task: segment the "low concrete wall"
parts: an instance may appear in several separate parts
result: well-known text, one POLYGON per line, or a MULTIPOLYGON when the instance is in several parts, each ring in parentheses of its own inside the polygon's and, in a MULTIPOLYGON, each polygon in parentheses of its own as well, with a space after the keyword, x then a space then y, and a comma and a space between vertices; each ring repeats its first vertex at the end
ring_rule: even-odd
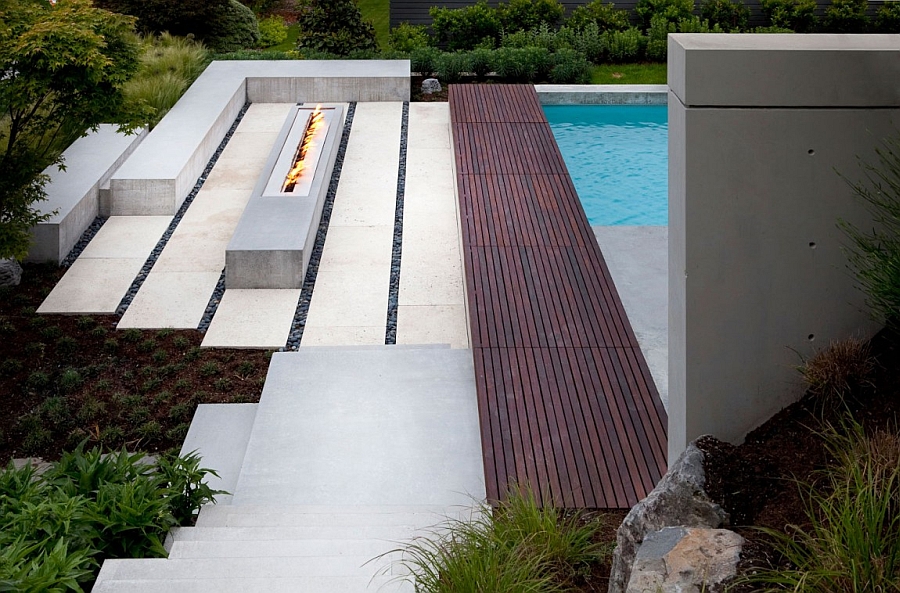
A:
POLYGON ((65 171, 53 165, 43 172, 51 178, 45 189, 48 200, 36 203, 36 208, 42 213, 56 212, 52 217, 32 228, 33 242, 26 261, 42 262, 47 261, 62 262, 87 228, 101 211, 99 194, 101 187, 109 181, 111 175, 145 138, 147 132, 142 130, 135 134, 127 135, 118 132, 116 125, 102 124, 97 131, 80 138, 63 152, 65 171))
POLYGON ((151 133, 147 140, 111 178, 110 215, 170 215, 177 211, 230 127, 245 102, 339 102, 362 101, 408 101, 410 96, 409 61, 221 61, 213 62, 151 133))
POLYGON ((668 85, 534 85, 540 102, 545 105, 588 105, 592 104, 603 105, 666 105, 668 97, 668 85))
POLYGON ((839 218, 864 224, 871 219, 836 171, 855 181, 863 176, 856 157, 872 162, 881 137, 896 133, 892 122, 900 122, 900 36, 675 34, 669 36, 669 388, 669 459, 673 461, 691 439, 708 432, 730 442, 740 442, 748 432, 803 393, 796 367, 802 357, 833 340, 876 331, 840 248, 846 239, 836 225, 839 218))

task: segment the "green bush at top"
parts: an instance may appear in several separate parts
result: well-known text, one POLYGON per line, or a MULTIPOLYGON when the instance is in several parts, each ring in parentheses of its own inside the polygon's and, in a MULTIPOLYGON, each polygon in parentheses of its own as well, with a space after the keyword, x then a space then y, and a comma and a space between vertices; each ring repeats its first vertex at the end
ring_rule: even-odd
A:
POLYGON ((675 23, 685 19, 689 19, 693 16, 694 4, 694 0, 638 0, 634 10, 635 14, 639 21, 642 30, 649 31, 653 17, 662 17, 669 23, 675 23))
POLYGON ((494 63, 496 74, 510 82, 523 83, 547 80, 549 74, 553 67, 552 54, 544 48, 535 47, 515 48, 505 47, 494 51, 494 63))
POLYGON ((507 31, 530 30, 542 25, 555 27, 563 17, 566 8, 557 0, 509 0, 505 3, 500 3, 497 9, 502 28, 507 31))
POLYGON ((592 2, 576 7, 565 25, 578 30, 583 30, 591 23, 595 23, 601 31, 612 30, 623 31, 630 27, 629 11, 621 9, 615 9, 614 3, 601 0, 592 0, 592 2))
POLYGON ((759 0, 763 12, 770 21, 770 26, 782 29, 788 29, 800 33, 812 32, 816 26, 816 19, 815 14, 816 0, 759 0))
POLYGON ((154 465, 144 462, 142 454, 114 453, 106 455, 96 448, 86 453, 80 446, 39 477, 29 465, 19 470, 11 465, 0 473, 0 589, 14 591, 79 591, 94 579, 104 558, 166 556, 162 541, 169 528, 179 524, 189 524, 200 505, 212 501, 216 493, 204 483, 206 475, 215 473, 200 468, 197 455, 178 458, 164 456, 154 465))
POLYGON ((608 60, 614 63, 626 63, 639 61, 644 56, 647 45, 647 39, 637 28, 631 28, 624 31, 608 31, 603 34, 605 41, 605 53, 608 60))
POLYGON ((711 26, 717 25, 725 32, 737 32, 746 31, 750 13, 749 8, 740 1, 724 0, 704 0, 701 4, 701 17, 709 22, 711 26))
POLYGON ((437 60, 435 64, 436 77, 444 84, 458 83, 462 79, 463 75, 470 71, 470 64, 467 52, 448 52, 442 54, 437 60))
POLYGON ((717 25, 710 27, 708 22, 694 16, 682 19, 675 23, 669 22, 663 15, 655 15, 651 20, 651 25, 648 35, 646 50, 647 59, 654 62, 665 62, 667 58, 667 50, 668 46, 667 37, 669 33, 721 33, 722 31, 717 25))
POLYGON ((850 184, 853 193, 864 204, 873 221, 861 227, 843 220, 840 225, 851 241, 846 250, 850 266, 856 277, 859 286, 867 296, 867 303, 876 318, 895 328, 900 328, 900 139, 895 136, 884 141, 881 147, 876 149, 877 164, 862 164, 865 181, 850 184))
POLYGON ((389 45, 391 49, 403 52, 410 52, 416 48, 430 46, 431 40, 424 25, 412 25, 406 22, 403 22, 389 31, 389 45))
POLYGON ((553 66, 549 74, 549 81, 555 84, 586 84, 590 82, 591 78, 591 65, 583 54, 573 49, 561 49, 553 55, 553 66))
POLYGON ((252 10, 236 0, 229 0, 225 7, 216 13, 215 17, 209 22, 206 32, 200 37, 209 48, 218 52, 236 51, 241 49, 257 47, 260 36, 257 20, 252 10))
POLYGON ((297 47, 300 51, 311 50, 330 53, 341 56, 346 56, 355 50, 376 50, 377 46, 374 26, 371 22, 363 20, 359 8, 354 0, 305 0, 302 6, 302 13, 297 23, 300 30, 297 47))
POLYGON ((277 15, 273 15, 259 20, 259 47, 264 48, 272 47, 281 44, 287 39, 288 33, 288 27, 283 18, 277 15))
POLYGON ((436 64, 442 53, 439 49, 432 47, 419 47, 410 52, 411 72, 417 72, 426 77, 430 77, 436 70, 436 64))
POLYGON ((900 3, 896 2, 885 2, 877 10, 873 25, 875 33, 900 33, 900 3))
POLYGON ((561 49, 573 49, 578 35, 573 29, 566 27, 556 30, 544 24, 536 28, 527 31, 523 30, 512 33, 504 33, 501 43, 501 47, 542 47, 551 52, 555 52, 561 49))
POLYGON ((452 9, 441 7, 432 7, 429 11, 432 21, 432 29, 438 43, 445 46, 452 51, 473 49, 484 44, 488 44, 492 47, 499 41, 502 27, 501 21, 497 10, 489 6, 485 0, 479 0, 475 4, 459 9, 452 9))
POLYGON ((823 31, 835 33, 865 33, 869 27, 869 20, 866 14, 868 4, 867 0, 832 0, 831 5, 826 8, 822 23, 823 31))

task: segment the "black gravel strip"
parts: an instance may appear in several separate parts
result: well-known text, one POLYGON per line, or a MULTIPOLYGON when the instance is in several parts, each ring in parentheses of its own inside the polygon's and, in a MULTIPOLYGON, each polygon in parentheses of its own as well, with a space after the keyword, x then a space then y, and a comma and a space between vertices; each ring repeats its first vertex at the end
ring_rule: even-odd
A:
POLYGON ((397 188, 391 271, 389 290, 385 340, 386 345, 396 344, 398 305, 402 248, 403 215, 404 209, 407 145, 409 114, 409 103, 404 101, 401 128, 400 149, 397 188))
POLYGON ((177 212, 159 241, 151 253, 126 294, 121 301, 116 311, 117 315, 123 315, 133 300, 173 233, 210 173, 222 152, 232 136, 249 107, 250 103, 245 103, 232 125, 206 166, 203 172, 177 212))
POLYGON ((67 255, 60 265, 63 267, 70 267, 74 262, 82 253, 89 243, 99 231, 108 219, 108 217, 97 216, 83 233, 80 238, 67 255))
POLYGON ((291 329, 285 349, 295 351, 299 349, 304 330, 309 308, 332 211, 356 107, 356 102, 351 102, 348 107, 344 127, 329 186, 326 196, 314 247, 311 255, 291 329))
POLYGON ((223 268, 222 272, 199 325, 197 329, 204 333, 210 326, 212 319, 223 296, 225 291, 225 269, 223 268))

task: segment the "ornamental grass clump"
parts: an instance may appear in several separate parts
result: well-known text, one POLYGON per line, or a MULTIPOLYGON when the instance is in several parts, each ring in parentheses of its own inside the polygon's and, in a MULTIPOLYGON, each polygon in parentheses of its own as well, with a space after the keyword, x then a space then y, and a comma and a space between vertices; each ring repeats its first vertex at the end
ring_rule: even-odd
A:
POLYGON ((860 424, 853 422, 839 431, 831 427, 825 436, 827 452, 835 460, 821 475, 821 480, 814 485, 801 485, 809 526, 788 525, 785 532, 764 529, 785 561, 786 568, 762 570, 742 578, 741 583, 753 585, 755 591, 794 591, 799 593, 894 592, 900 590, 900 440, 895 429, 867 434, 860 424))
POLYGON ((401 550, 403 557, 402 564, 408 568, 417 591, 424 593, 434 593, 535 591, 550 592, 576 591, 580 577, 590 574, 593 566, 603 561, 611 552, 610 546, 597 542, 597 534, 604 524, 598 519, 587 521, 576 515, 565 515, 561 510, 550 507, 541 508, 533 495, 523 490, 513 490, 507 500, 494 509, 486 505, 481 507, 470 520, 450 520, 435 532, 432 538, 418 538, 401 550))
POLYGON ((833 341, 827 348, 819 350, 802 364, 799 369, 811 393, 825 399, 842 398, 858 389, 864 389, 871 387, 875 364, 868 342, 857 338, 833 341))

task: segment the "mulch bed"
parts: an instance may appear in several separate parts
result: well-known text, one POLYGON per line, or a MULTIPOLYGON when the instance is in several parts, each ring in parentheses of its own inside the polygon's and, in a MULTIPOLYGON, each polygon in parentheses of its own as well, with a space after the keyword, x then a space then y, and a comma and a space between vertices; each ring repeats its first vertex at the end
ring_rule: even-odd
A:
POLYGON ((86 440, 88 445, 152 452, 180 448, 198 403, 234 403, 259 402, 271 352, 256 350, 220 350, 199 348, 203 335, 195 330, 116 330, 118 315, 92 316, 36 315, 35 310, 66 270, 57 266, 26 264, 21 285, 0 290, 0 464, 17 457, 40 457, 50 461, 86 440))
POLYGON ((801 484, 822 486, 819 474, 830 461, 820 433, 828 426, 839 428, 849 415, 862 424, 869 433, 879 429, 897 432, 900 418, 900 337, 885 329, 871 341, 871 350, 877 362, 873 385, 857 389, 848 398, 824 400, 808 393, 799 401, 783 410, 748 435, 743 445, 735 446, 707 437, 700 440, 697 446, 706 453, 705 466, 709 496, 731 514, 731 527, 747 540, 739 568, 741 573, 760 567, 779 567, 783 562, 757 527, 763 527, 784 532, 787 524, 804 528, 809 522, 801 493, 801 484))

